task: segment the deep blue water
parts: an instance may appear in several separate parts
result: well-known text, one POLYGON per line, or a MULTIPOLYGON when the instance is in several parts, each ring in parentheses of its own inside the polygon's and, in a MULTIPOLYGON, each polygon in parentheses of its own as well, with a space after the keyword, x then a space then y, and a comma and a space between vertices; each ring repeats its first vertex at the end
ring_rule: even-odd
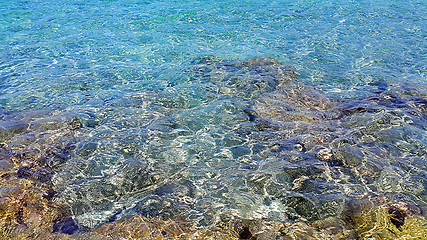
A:
POLYGON ((425 204, 427 187, 427 142, 426 91, 427 37, 427 1, 312 1, 264 0, 232 1, 212 0, 162 1, 112 0, 108 1, 46 0, 11 1, 0 0, 0 96, 1 128, 7 130, 18 121, 33 123, 63 121, 76 116, 84 125, 77 137, 56 136, 44 128, 38 128, 28 134, 0 140, 15 146, 43 149, 49 141, 43 138, 47 133, 54 142, 70 142, 76 147, 69 154, 67 161, 56 164, 52 182, 59 198, 69 204, 79 225, 93 227, 119 217, 135 213, 150 217, 163 216, 182 216, 202 226, 212 224, 220 213, 230 211, 247 218, 265 217, 286 222, 290 213, 305 219, 340 215, 345 201, 370 195, 404 198, 419 205, 425 204), (297 72, 297 82, 282 86, 278 83, 283 69, 297 72), (274 69, 260 66, 253 70, 247 60, 265 56, 259 61, 268 65, 274 58, 274 69), (272 86, 258 85, 257 81, 266 83, 272 79, 272 86), (335 154, 332 161, 326 156, 329 150, 335 154), (297 203, 304 205, 304 210, 298 211, 297 203))

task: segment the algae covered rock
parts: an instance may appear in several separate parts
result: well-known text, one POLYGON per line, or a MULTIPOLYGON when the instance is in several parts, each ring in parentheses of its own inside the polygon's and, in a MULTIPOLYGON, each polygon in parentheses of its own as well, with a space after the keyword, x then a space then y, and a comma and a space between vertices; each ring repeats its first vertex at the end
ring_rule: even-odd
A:
POLYGON ((19 177, 13 172, 2 172, 0 179, 0 186, 3 191, 1 195, 0 208, 0 218, 3 234, 13 239, 35 239, 53 231, 54 225, 63 218, 68 217, 69 213, 66 208, 53 201, 52 196, 52 190, 49 186, 37 184, 31 180, 19 177))
POLYGON ((359 239, 426 239, 427 235, 427 220, 422 214, 422 210, 417 206, 412 203, 407 201, 393 200, 382 197, 376 198, 366 198, 349 203, 347 211, 343 216, 344 220, 353 225, 355 231, 359 239))
MULTIPOLYGON (((69 129, 67 120, 61 122, 51 116, 42 119, 41 113, 17 114, 10 113, 7 117, 11 119, 18 119, 26 125, 25 131, 18 131, 14 128, 7 129, 9 135, 8 139, 2 139, 0 154, 2 165, 0 172, 0 235, 2 239, 49 239, 53 232, 70 234, 77 230, 77 226, 72 226, 72 220, 69 220, 68 225, 60 224, 66 219, 70 219, 71 213, 67 207, 54 199, 55 193, 51 181, 51 177, 54 171, 49 165, 49 161, 54 156, 58 156, 57 152, 52 151, 52 145, 64 143, 67 138, 69 142, 74 136, 76 128, 69 129)), ((78 124, 78 119, 73 119, 74 124, 78 124)), ((66 161, 67 156, 63 156, 61 161, 66 161)))

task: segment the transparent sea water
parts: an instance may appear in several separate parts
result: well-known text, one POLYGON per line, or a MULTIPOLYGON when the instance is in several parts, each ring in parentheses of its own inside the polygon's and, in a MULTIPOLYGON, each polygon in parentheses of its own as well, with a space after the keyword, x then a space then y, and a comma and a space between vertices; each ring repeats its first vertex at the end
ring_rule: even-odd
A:
POLYGON ((425 209, 427 181, 426 68, 427 64, 426 1, 277 1, 273 0, 223 1, 218 0, 146 1, 127 0, 93 1, 64 0, 52 1, 12 1, 0 0, 0 140, 15 149, 36 149, 46 153, 49 168, 53 169, 50 178, 58 200, 67 203, 78 226, 92 228, 134 214, 146 217, 183 218, 201 226, 213 225, 224 212, 251 219, 267 219, 286 222, 294 219, 313 220, 342 215, 347 202, 369 196, 379 196, 407 201, 425 209), (67 122, 71 119, 81 122, 82 126, 71 130, 76 134, 59 133, 49 124, 67 122), (52 155, 47 154, 52 147, 59 150, 52 155))

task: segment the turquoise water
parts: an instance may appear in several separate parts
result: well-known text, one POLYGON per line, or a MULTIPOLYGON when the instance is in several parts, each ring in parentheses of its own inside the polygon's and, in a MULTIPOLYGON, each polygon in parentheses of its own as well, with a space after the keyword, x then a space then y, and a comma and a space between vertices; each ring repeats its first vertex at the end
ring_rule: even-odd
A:
POLYGON ((77 225, 90 228, 134 214, 150 217, 183 217, 201 226, 212 225, 225 212, 246 218, 265 218, 277 221, 312 220, 341 215, 347 201, 368 196, 385 196, 392 199, 402 199, 425 207, 427 182, 426 161, 427 134, 426 101, 427 3, 423 1, 265 1, 261 0, 235 1, 112 1, 10 1, 0 0, 0 102, 2 141, 16 148, 35 148, 43 151, 56 144, 71 146, 62 160, 48 155, 56 198, 69 204, 77 225), (83 126, 72 136, 42 127, 28 127, 28 131, 17 131, 15 126, 68 121, 76 116, 83 126))

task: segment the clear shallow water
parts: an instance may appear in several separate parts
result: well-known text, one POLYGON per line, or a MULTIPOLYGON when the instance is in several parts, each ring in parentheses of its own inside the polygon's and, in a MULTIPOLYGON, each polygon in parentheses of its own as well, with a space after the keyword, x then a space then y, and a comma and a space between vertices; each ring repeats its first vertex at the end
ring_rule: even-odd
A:
MULTIPOLYGON (((393 1, 389 3, 377 3, 373 1, 331 2, 299 1, 0 1, 0 98, 3 130, 10 132, 18 122, 31 123, 65 121, 77 116, 83 125, 77 136, 52 136, 58 142, 74 145, 67 152, 66 162, 51 156, 52 182, 58 198, 70 206, 75 220, 81 226, 94 227, 134 213, 149 217, 185 217, 200 226, 214 224, 222 213, 231 212, 245 218, 266 218, 277 221, 289 221, 296 218, 314 220, 342 214, 346 202, 368 196, 385 196, 424 205, 426 200, 426 24, 425 14, 427 5, 424 1, 393 1), (257 63, 252 59, 268 55, 257 63)), ((2 140, 11 146, 44 149, 50 141, 43 139, 49 129, 36 127, 28 132, 5 133, 2 140)))

